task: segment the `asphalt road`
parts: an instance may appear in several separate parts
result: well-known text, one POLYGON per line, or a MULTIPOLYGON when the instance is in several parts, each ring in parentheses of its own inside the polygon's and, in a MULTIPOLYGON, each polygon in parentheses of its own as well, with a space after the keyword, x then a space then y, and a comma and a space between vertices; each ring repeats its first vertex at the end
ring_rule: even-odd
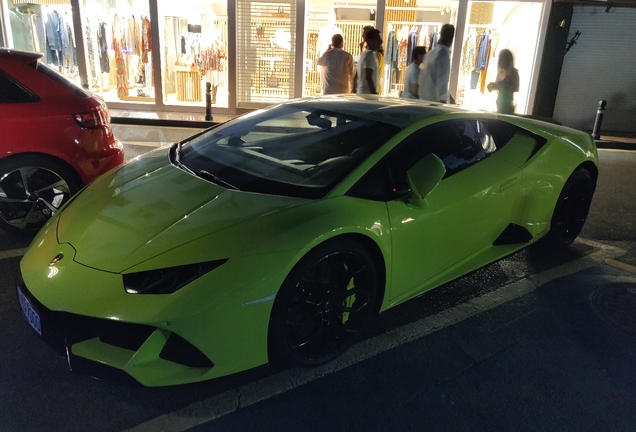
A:
MULTIPOLYGON (((634 228, 636 209, 636 152, 600 151, 601 174, 590 216, 579 241, 563 253, 537 248, 528 249, 383 314, 368 336, 341 359, 318 370, 274 370, 264 367, 220 380, 174 388, 152 389, 126 386, 110 381, 100 381, 69 371, 63 359, 41 342, 22 317, 12 282, 21 255, 31 239, 0 233, 0 369, 0 432, 61 431, 296 430, 594 430, 636 430, 636 416, 631 409, 636 401, 633 370, 636 346, 628 324, 636 311, 635 291, 636 241, 634 228)), ((129 140, 126 150, 130 157, 154 147, 153 141, 129 140)), ((162 131, 165 142, 183 139, 172 136, 196 131, 162 131)))

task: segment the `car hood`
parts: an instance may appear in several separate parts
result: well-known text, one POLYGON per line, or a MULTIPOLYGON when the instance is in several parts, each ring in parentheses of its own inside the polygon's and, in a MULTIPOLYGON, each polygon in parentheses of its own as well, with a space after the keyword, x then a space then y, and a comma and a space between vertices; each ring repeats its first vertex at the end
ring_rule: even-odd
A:
POLYGON ((303 199, 260 194, 229 190, 184 172, 168 162, 166 152, 153 153, 106 175, 84 190, 61 214, 58 225, 58 243, 68 243, 76 250, 75 261, 90 267, 111 272, 120 272, 174 248, 258 216, 307 202, 303 199))

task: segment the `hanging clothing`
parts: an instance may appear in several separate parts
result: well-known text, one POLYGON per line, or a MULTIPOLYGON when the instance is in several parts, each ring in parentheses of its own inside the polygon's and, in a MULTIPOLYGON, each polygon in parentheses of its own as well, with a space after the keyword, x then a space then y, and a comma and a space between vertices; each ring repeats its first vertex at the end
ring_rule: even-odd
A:
POLYGON ((460 70, 462 74, 467 75, 474 69, 474 62, 476 47, 476 35, 469 32, 468 36, 464 42, 462 50, 462 60, 460 70))
POLYGON ((479 89, 481 93, 485 93, 486 83, 486 78, 489 62, 491 55, 491 45, 490 30, 485 30, 478 40, 477 44, 476 53, 475 70, 480 72, 479 81, 479 89))
POLYGON ((480 71, 487 68, 487 64, 489 56, 488 52, 490 44, 490 31, 486 29, 479 38, 477 45, 475 66, 475 70, 480 71))
POLYGON ((47 20, 45 25, 46 31, 47 46, 49 55, 49 62, 56 66, 62 66, 62 50, 63 44, 60 31, 60 18, 56 11, 53 11, 47 14, 47 20))
POLYGON ((207 71, 223 71, 223 65, 226 54, 226 51, 223 42, 217 38, 201 46, 201 67, 207 71))
POLYGON ((129 93, 127 79, 127 74, 126 63, 124 57, 125 42, 121 19, 116 14, 113 21, 112 42, 112 47, 115 53, 115 67, 117 95, 119 99, 123 99, 127 97, 129 93))
POLYGON ((141 39, 142 43, 141 42, 142 62, 144 63, 148 63, 148 54, 152 51, 152 47, 151 24, 149 18, 145 16, 142 19, 141 39))
POLYGON ((412 61, 412 54, 414 47, 415 49, 417 38, 417 32, 413 30, 409 32, 407 42, 407 60, 406 64, 409 65, 412 61))
POLYGON ((89 70, 92 78, 91 83, 95 87, 98 83, 96 74, 94 54, 93 41, 89 18, 87 16, 84 29, 85 33, 86 46, 88 54, 89 64, 89 70))
POLYGON ((437 27, 434 27, 432 32, 430 34, 429 40, 430 38, 429 47, 429 51, 432 51, 437 45, 438 40, 438 36, 437 27))
POLYGON ((100 68, 103 73, 110 73, 110 62, 108 50, 109 46, 107 36, 107 24, 104 22, 100 22, 98 26, 97 35, 100 63, 100 68))

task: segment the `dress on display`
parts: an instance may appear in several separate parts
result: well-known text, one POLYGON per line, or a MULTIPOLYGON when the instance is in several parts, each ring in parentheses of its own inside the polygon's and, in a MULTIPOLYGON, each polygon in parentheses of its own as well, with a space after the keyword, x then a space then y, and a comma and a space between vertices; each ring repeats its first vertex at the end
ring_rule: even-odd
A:
POLYGON ((113 38, 112 47, 115 53, 115 62, 116 84, 118 98, 122 99, 128 96, 128 89, 126 65, 123 51, 125 47, 125 42, 123 36, 123 30, 121 26, 121 21, 118 16, 115 16, 113 24, 113 38))

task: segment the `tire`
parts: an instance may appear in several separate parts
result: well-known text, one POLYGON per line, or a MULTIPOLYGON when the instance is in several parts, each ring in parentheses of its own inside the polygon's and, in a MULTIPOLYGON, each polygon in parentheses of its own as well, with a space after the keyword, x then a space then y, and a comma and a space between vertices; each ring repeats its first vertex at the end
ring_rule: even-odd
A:
POLYGON ((51 207, 55 209, 59 208, 81 189, 81 184, 76 173, 62 162, 49 157, 38 155, 24 154, 0 160, 0 227, 11 232, 25 234, 32 234, 36 232, 46 223, 53 213, 51 207))
POLYGON ((578 168, 570 177, 565 184, 562 190, 556 205, 551 222, 551 227, 546 239, 551 246, 560 247, 564 247, 570 245, 580 233, 583 227, 587 217, 596 185, 596 181, 590 172, 584 168, 578 168))
POLYGON ((367 251, 357 243, 348 239, 341 238, 326 242, 312 250, 293 268, 283 284, 274 303, 269 325, 269 346, 271 362, 294 366, 313 367, 328 363, 342 354, 363 334, 376 311, 379 298, 378 277, 373 260, 367 251))

